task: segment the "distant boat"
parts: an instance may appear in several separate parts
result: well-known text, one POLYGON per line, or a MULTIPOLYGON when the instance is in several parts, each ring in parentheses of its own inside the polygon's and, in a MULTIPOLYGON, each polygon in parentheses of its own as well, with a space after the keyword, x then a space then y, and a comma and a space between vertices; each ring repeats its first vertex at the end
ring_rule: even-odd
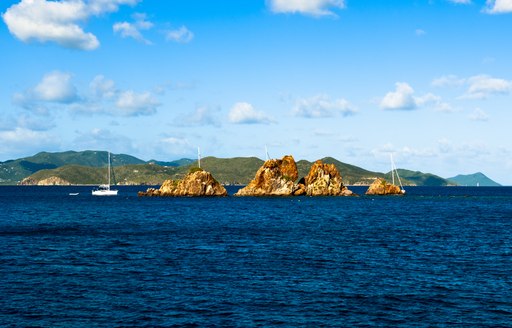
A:
POLYGON ((77 193, 69 193, 70 196, 76 196, 80 194, 76 192, 77 193))
POLYGON ((391 167, 391 172, 392 180, 392 184, 395 185, 395 175, 400 186, 400 190, 402 194, 405 194, 406 192, 402 185, 401 180, 399 176, 398 171, 393 159, 393 155, 391 154, 390 153, 391 167))
POLYGON ((111 167, 110 152, 108 152, 108 174, 107 172, 108 180, 108 184, 105 184, 99 185, 97 189, 92 190, 92 195, 95 196, 115 196, 118 194, 118 190, 114 190, 110 189, 110 185, 111 167))

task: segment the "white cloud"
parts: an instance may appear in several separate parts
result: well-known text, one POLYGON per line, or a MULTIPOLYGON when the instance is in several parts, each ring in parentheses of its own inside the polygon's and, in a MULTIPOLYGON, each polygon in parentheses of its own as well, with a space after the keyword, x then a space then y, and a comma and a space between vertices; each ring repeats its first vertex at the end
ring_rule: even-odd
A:
POLYGON ((16 127, 15 129, 0 131, 0 144, 3 144, 0 148, 0 155, 7 155, 11 156, 22 155, 29 153, 33 153, 42 149, 48 150, 54 148, 57 142, 53 136, 44 131, 37 131, 20 127, 16 127))
POLYGON ((487 8, 483 11, 490 14, 493 14, 512 13, 512 0, 487 0, 487 8))
POLYGON ((481 109, 479 108, 477 108, 468 116, 470 120, 477 121, 488 121, 489 117, 487 113, 481 109))
POLYGON ((42 80, 33 90, 35 96, 37 100, 49 102, 53 102, 68 103, 72 102, 77 99, 77 91, 75 87, 71 82, 71 76, 69 73, 65 73, 57 71, 55 71, 45 75, 42 80))
POLYGON ((467 79, 468 88, 466 94, 462 97, 469 98, 475 98, 482 99, 495 94, 509 94, 512 90, 512 81, 496 78, 491 77, 486 75, 478 75, 467 79))
POLYGON ((181 43, 186 43, 190 42, 194 38, 194 34, 186 27, 182 25, 179 29, 168 31, 166 33, 166 40, 181 43))
POLYGON ((341 98, 342 99, 331 100, 327 95, 318 95, 310 98, 298 99, 292 112, 297 116, 312 118, 319 118, 332 117, 340 114, 344 116, 354 115, 356 111, 350 103, 346 100, 341 98))
POLYGON ((455 75, 447 75, 434 79, 431 84, 435 87, 456 87, 464 85, 466 81, 465 79, 459 78, 455 75))
POLYGON ((345 0, 268 0, 268 3, 272 12, 277 13, 296 13, 314 16, 316 17, 327 16, 336 16, 334 12, 329 8, 334 8, 341 9, 345 8, 345 0))
POLYGON ((452 106, 446 102, 443 101, 441 97, 431 93, 428 93, 421 96, 414 96, 415 91, 409 84, 398 82, 395 90, 386 94, 380 103, 380 108, 387 110, 412 110, 417 109, 420 107, 431 107, 437 111, 446 112, 452 112, 453 110, 452 106))
POLYGON ((81 26, 86 20, 92 16, 97 16, 105 13, 117 11, 120 5, 134 5, 140 0, 92 0, 85 2, 82 0, 65 0, 59 1, 37 0, 22 0, 17 4, 13 5, 6 10, 2 17, 8 28, 11 34, 23 42, 38 41, 43 43, 48 42, 54 42, 61 46, 68 48, 84 50, 93 50, 99 47, 99 42, 96 36, 91 33, 85 32, 81 26))
POLYGON ((73 84, 71 74, 58 71, 56 71, 45 74, 41 81, 34 87, 26 90, 26 91, 14 94, 13 99, 14 104, 18 105, 35 113, 44 115, 48 114, 48 110, 45 104, 51 103, 56 104, 71 104, 79 99, 76 88, 73 84))
POLYGON ((137 93, 133 91, 124 91, 120 93, 118 98, 116 102, 116 107, 121 110, 121 114, 126 116, 151 115, 155 113, 157 107, 161 105, 150 92, 137 93))
POLYGON ((239 102, 234 105, 231 110, 228 117, 230 122, 237 124, 269 124, 274 122, 273 119, 268 116, 263 112, 255 110, 251 104, 244 102, 239 102))
POLYGON ((126 22, 119 22, 113 25, 113 31, 120 34, 124 38, 132 38, 138 41, 149 45, 152 44, 150 40, 145 39, 141 32, 143 30, 148 30, 155 26, 151 22, 146 20, 146 15, 142 13, 138 13, 131 16, 136 20, 132 23, 126 22))
POLYGON ((387 93, 381 101, 380 103, 380 107, 387 110, 408 110, 417 109, 416 99, 413 97, 414 91, 412 87, 408 84, 399 82, 395 84, 396 88, 395 91, 387 93))
POLYGON ((155 113, 157 108, 161 105, 153 93, 148 91, 142 92, 137 92, 130 90, 118 90, 114 82, 101 75, 96 76, 89 84, 89 90, 84 92, 83 96, 79 96, 76 88, 72 83, 71 78, 71 74, 55 71, 45 75, 40 83, 34 87, 22 93, 16 93, 13 97, 13 102, 17 105, 29 110, 33 113, 43 115, 48 115, 51 109, 56 109, 67 110, 76 114, 105 114, 115 116, 128 116, 151 115, 155 113))
POLYGON ((179 117, 177 120, 177 124, 185 126, 204 126, 209 125, 217 127, 221 125, 218 117, 219 109, 213 109, 206 106, 198 106, 195 110, 191 115, 179 117))
POLYGON ((508 94, 512 92, 512 81, 493 77, 481 74, 483 75, 477 75, 467 78, 460 78, 454 75, 448 75, 433 80, 432 85, 436 87, 459 87, 463 86, 467 87, 465 94, 460 98, 483 99, 495 94, 508 94))
POLYGON ((110 99, 114 97, 117 92, 114 81, 106 79, 103 75, 97 75, 91 82, 89 86, 94 95, 99 99, 105 98, 110 99))

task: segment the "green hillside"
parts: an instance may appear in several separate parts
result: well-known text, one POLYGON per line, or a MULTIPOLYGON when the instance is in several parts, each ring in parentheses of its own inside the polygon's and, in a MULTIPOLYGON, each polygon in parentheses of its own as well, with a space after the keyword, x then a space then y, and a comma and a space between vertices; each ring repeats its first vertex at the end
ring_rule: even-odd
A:
MULTIPOLYGON (((402 169, 397 169, 398 173, 404 184, 409 184, 403 181, 407 181, 415 185, 420 186, 443 186, 454 185, 445 179, 433 174, 420 172, 421 171, 413 171, 402 169)), ((386 175, 386 179, 391 180, 391 174, 389 171, 386 175)))
MULTIPOLYGON (((107 165, 108 155, 107 151, 83 151, 81 152, 71 151, 53 153, 47 152, 41 152, 33 156, 4 162, 0 162, 0 184, 15 184, 32 174, 41 170, 53 169, 67 165, 73 165, 93 167, 103 167, 107 165)), ((116 166, 132 164, 143 164, 145 162, 133 156, 121 154, 111 154, 112 165, 116 166)))
MULTIPOLYGON (((240 157, 226 159, 211 157, 207 157, 201 160, 201 168, 212 173, 212 174, 220 183, 229 184, 242 184, 244 185, 250 182, 254 177, 258 169, 263 165, 264 161, 255 157, 244 158, 240 157)), ((191 165, 197 165, 197 162, 191 165)))
MULTIPOLYGON (((131 185, 158 185, 167 179, 172 179, 181 178, 184 174, 185 169, 173 167, 167 167, 151 164, 138 164, 132 165, 119 166, 113 169, 112 178, 112 184, 131 185)), ((107 167, 102 168, 72 165, 67 165, 55 169, 39 171, 27 178, 33 181, 40 181, 52 177, 57 177, 67 181, 72 184, 95 185, 106 183, 107 179, 107 167)))
MULTIPOLYGON (((60 153, 41 152, 33 156, 0 163, 0 184, 17 184, 25 178, 30 177, 32 183, 52 177, 57 177, 65 180, 73 184, 100 184, 106 182, 107 152, 101 151, 87 151, 79 152, 69 151, 60 153)), ((121 184, 144 184, 157 185, 170 178, 177 179, 183 177, 191 167, 197 166, 197 160, 185 159, 168 162, 152 160, 147 163, 130 155, 111 154, 116 181, 121 184)), ((253 179, 257 171, 264 163, 261 159, 254 157, 245 158, 241 157, 231 158, 223 158, 207 157, 201 160, 201 167, 215 176, 218 181, 225 184, 246 184, 253 179)), ((325 157, 322 161, 336 166, 341 174, 346 185, 369 185, 379 176, 391 181, 389 173, 372 172, 356 166, 341 162, 331 157, 325 157)), ((432 174, 399 169, 403 185, 446 186, 454 183, 432 174)), ((298 160, 297 165, 299 173, 299 179, 307 175, 313 163, 305 160, 298 160)), ((480 185, 486 185, 484 180, 480 179, 480 185)))
POLYGON ((494 181, 486 176, 482 173, 481 172, 477 172, 477 173, 466 175, 458 175, 454 177, 447 179, 461 186, 501 186, 500 184, 494 181))

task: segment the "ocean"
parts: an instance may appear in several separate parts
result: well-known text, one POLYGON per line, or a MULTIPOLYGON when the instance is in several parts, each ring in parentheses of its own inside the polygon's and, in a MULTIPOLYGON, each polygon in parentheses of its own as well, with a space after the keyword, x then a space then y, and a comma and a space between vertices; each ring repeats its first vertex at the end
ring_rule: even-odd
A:
MULTIPOLYGON (((91 197, 89 187, 0 187, 0 327, 383 327, 512 327, 512 187, 409 187, 405 196, 376 197, 216 198, 138 198, 136 193, 147 187, 121 187, 117 197, 91 197)), ((354 192, 363 193, 365 189, 353 187, 354 192)))

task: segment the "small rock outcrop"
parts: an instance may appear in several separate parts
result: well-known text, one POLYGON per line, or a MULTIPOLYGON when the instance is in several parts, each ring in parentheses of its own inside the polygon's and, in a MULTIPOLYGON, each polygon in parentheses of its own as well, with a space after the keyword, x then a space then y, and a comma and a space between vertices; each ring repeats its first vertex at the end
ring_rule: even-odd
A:
POLYGON ((159 189, 150 188, 145 192, 139 192, 137 196, 146 196, 150 197, 154 196, 167 197, 174 197, 187 196, 191 197, 212 196, 227 196, 227 191, 220 183, 215 180, 211 173, 199 169, 188 174, 181 180, 165 180, 159 189))
POLYGON ((257 172, 254 179, 245 187, 239 190, 234 196, 291 196, 300 190, 299 186, 293 182, 298 179, 298 172, 295 160, 290 154, 280 159, 273 159, 267 160, 257 172))
POLYGON ((45 186, 67 186, 72 184, 68 181, 59 177, 53 176, 42 180, 38 180, 29 177, 22 180, 19 184, 20 185, 45 186))
POLYGON ((355 194, 343 185, 341 175, 334 164, 326 164, 319 160, 313 164, 313 165, 304 180, 306 195, 311 196, 350 196, 355 194))
POLYGON ((403 195, 403 193, 399 186, 392 184, 388 183, 385 179, 381 178, 377 178, 369 187, 365 194, 368 195, 403 195))

